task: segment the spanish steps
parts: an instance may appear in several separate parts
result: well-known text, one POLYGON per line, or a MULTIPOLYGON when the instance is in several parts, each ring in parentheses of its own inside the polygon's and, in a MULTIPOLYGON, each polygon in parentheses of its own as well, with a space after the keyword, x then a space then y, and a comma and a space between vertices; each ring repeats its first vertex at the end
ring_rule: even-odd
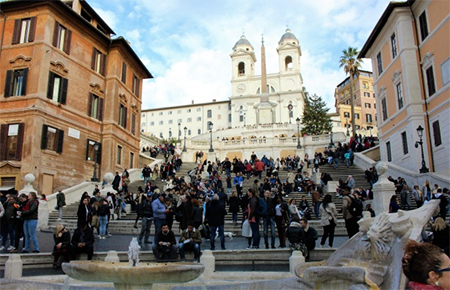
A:
MULTIPOLYGON (((332 196, 338 212, 338 222, 335 231, 335 236, 346 236, 346 232, 344 220, 340 211, 342 207, 343 199, 335 196, 335 192, 336 184, 339 179, 346 180, 348 175, 352 175, 355 181, 356 187, 368 188, 368 184, 365 178, 364 171, 354 166, 347 168, 342 162, 337 169, 329 165, 324 165, 320 167, 320 172, 325 172, 330 174, 333 180, 328 183, 329 192, 332 196)), ((122 214, 121 219, 110 220, 108 227, 109 232, 115 234, 139 235, 140 229, 140 221, 138 222, 137 229, 133 227, 136 217, 136 213, 132 212, 128 214, 122 214)), ((63 222, 66 227, 72 231, 75 229, 77 219, 76 215, 78 204, 74 203, 64 207, 63 214, 63 222)), ((238 236, 241 236, 241 223, 234 225, 231 214, 227 214, 225 218, 225 232, 232 232, 238 236)), ((298 205, 302 197, 305 196, 311 208, 312 208, 312 197, 305 192, 291 192, 286 200, 292 198, 296 199, 298 205)), ((186 180, 190 180, 188 176, 188 172, 196 167, 196 163, 192 163, 184 162, 182 167, 177 174, 179 176, 186 176, 186 180)), ((317 219, 312 209, 311 215, 310 225, 316 229, 321 236, 324 230, 320 224, 320 217, 317 219)), ((49 228, 52 229, 59 223, 57 211, 52 211, 49 217, 49 228)), ((130 184, 128 188, 130 192, 136 193, 139 186, 144 187, 144 181, 141 179, 130 184)), ((243 192, 245 193, 247 189, 251 187, 256 177, 251 176, 250 179, 244 179, 243 192)), ((280 180, 286 179, 288 172, 281 169, 279 173, 280 180)), ((174 221, 173 229, 176 234, 179 233, 178 222, 174 221)), ((165 183, 158 179, 156 183, 159 188, 163 189, 165 183)), ((415 202, 411 198, 411 205, 413 209, 416 208, 415 202)), ((224 171, 221 176, 222 180, 225 182, 226 176, 224 171)), ((239 211, 238 220, 242 220, 242 211, 239 211)), ((315 180, 315 174, 311 174, 311 180, 315 180)), ((154 228, 152 226, 151 235, 153 235, 154 228)), ((312 169, 307 169, 310 173, 312 169)), ((262 230, 262 224, 260 228, 262 230)))

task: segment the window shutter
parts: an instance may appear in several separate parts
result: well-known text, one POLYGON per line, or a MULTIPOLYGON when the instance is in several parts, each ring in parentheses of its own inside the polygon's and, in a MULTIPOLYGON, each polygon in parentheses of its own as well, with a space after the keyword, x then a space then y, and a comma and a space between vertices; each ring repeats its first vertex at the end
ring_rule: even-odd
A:
POLYGON ((6 76, 5 87, 4 92, 4 96, 5 98, 10 96, 11 94, 11 85, 13 73, 13 70, 8 70, 6 76))
POLYGON ((30 21, 30 29, 29 33, 28 42, 34 42, 35 37, 36 23, 37 17, 32 17, 30 21))
POLYGON ((124 115, 123 126, 126 130, 127 126, 127 109, 128 108, 124 107, 124 115))
POLYGON ((126 62, 123 62, 122 67, 122 82, 125 83, 126 83, 126 73, 127 67, 125 63, 126 62))
POLYGON ((89 93, 88 108, 87 116, 88 114, 88 116, 92 116, 92 111, 91 113, 92 109, 93 95, 92 93, 89 93))
POLYGON ((103 112, 104 100, 103 98, 99 98, 98 107, 98 120, 103 121, 103 112))
POLYGON ((57 148, 56 152, 58 153, 62 153, 63 149, 63 145, 64 131, 62 130, 58 130, 58 137, 57 148))
POLYGON ((101 75, 105 76, 106 70, 106 55, 104 54, 102 54, 101 67, 100 71, 101 75))
POLYGON ((136 114, 132 114, 131 121, 131 133, 134 134, 135 134, 135 126, 136 118, 136 114))
POLYGON ((54 74, 53 72, 49 72, 48 89, 47 93, 47 97, 48 99, 52 99, 53 94, 54 80, 54 74))
POLYGON ((15 160, 20 161, 21 159, 23 143, 24 135, 24 123, 19 123, 18 137, 17 141, 16 150, 16 156, 15 160))
POLYGON ((103 144, 99 143, 99 147, 97 153, 96 160, 98 164, 101 164, 102 149, 102 145, 103 144))
POLYGON ((66 35, 64 42, 64 51, 66 54, 70 54, 70 50, 71 40, 72 31, 68 29, 67 28, 66 35))
POLYGON ((7 159, 6 158, 6 150, 8 130, 9 125, 7 124, 1 124, 0 131, 0 161, 7 159))
POLYGON ((25 68, 23 74, 23 84, 22 89, 21 96, 25 96, 26 94, 27 81, 29 69, 27 68, 25 68))
POLYGON ((46 149, 47 147, 47 133, 48 127, 47 125, 43 125, 43 127, 41 139, 41 149, 46 149))
POLYGON ((95 47, 93 49, 91 63, 91 69, 95 70, 95 66, 96 60, 97 51, 95 47))
POLYGON ((58 37, 59 24, 56 20, 55 22, 53 34, 52 45, 55 47, 57 47, 58 37))
POLYGON ((20 37, 21 23, 21 19, 16 19, 14 23, 14 27, 12 41, 12 45, 20 43, 19 42, 20 37))
POLYGON ((136 82, 136 96, 140 97, 139 96, 140 90, 140 81, 137 77, 136 82))
POLYGON ((68 79, 64 78, 62 78, 62 85, 60 94, 60 98, 59 99, 60 103, 65 105, 66 103, 67 96, 68 84, 68 79))
POLYGON ((91 140, 87 139, 86 142, 86 149, 85 160, 88 160, 89 154, 89 141, 91 140))

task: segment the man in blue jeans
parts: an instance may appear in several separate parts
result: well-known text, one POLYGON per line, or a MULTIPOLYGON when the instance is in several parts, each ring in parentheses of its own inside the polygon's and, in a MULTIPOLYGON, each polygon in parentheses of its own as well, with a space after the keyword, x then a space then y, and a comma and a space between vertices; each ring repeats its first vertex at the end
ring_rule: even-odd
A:
POLYGON ((167 196, 165 193, 161 193, 152 203, 153 213, 155 229, 154 244, 156 244, 157 237, 156 233, 157 233, 161 230, 162 226, 162 225, 166 223, 166 215, 169 211, 169 209, 166 209, 165 204, 164 206, 165 200, 166 198, 167 200, 167 196))
POLYGON ((210 236, 211 250, 215 250, 215 239, 216 231, 218 231, 220 239, 221 245, 222 250, 225 250, 224 223, 224 218, 227 213, 224 206, 220 204, 220 200, 219 195, 215 194, 212 201, 211 200, 210 205, 207 205, 206 210, 205 218, 209 224, 211 233, 210 236))
POLYGON ((275 203, 274 199, 270 197, 270 191, 266 190, 264 194, 264 199, 266 203, 267 208, 267 212, 263 219, 264 240, 266 249, 270 248, 269 247, 268 238, 269 228, 270 226, 271 238, 271 247, 275 249, 275 203))

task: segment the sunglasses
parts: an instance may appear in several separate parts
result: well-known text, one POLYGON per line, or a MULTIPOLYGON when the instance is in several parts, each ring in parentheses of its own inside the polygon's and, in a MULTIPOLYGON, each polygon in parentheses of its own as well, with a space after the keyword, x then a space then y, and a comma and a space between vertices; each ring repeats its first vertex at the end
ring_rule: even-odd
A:
POLYGON ((450 271, 450 267, 449 267, 447 268, 446 268, 435 271, 437 273, 445 272, 450 271))

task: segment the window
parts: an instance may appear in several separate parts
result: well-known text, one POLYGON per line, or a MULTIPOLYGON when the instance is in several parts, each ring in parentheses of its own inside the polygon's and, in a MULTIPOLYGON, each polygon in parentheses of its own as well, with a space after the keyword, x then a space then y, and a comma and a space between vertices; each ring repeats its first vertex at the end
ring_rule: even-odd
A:
POLYGON ((25 96, 26 94, 26 90, 28 74, 29 68, 13 70, 8 70, 6 76, 5 88, 4 97, 17 96, 25 96))
POLYGON ((151 121, 150 124, 150 126, 154 126, 155 122, 154 124, 154 121, 151 121))
POLYGON ((134 154, 135 153, 131 152, 130 153, 129 168, 133 168, 134 166, 134 154))
POLYGON ((368 123, 372 123, 372 115, 370 114, 366 114, 366 122, 368 123))
POLYGON ((449 58, 441 64, 441 70, 442 80, 443 86, 448 85, 446 84, 450 82, 450 58, 449 58))
POLYGON ((197 117, 196 119, 197 121, 201 121, 201 117, 197 117))
POLYGON ((399 110, 403 108, 403 101, 402 86, 401 82, 397 84, 396 83, 396 88, 397 98, 398 108, 399 110))
POLYGON ((132 92, 137 96, 139 96, 140 82, 140 81, 135 74, 134 76, 133 74, 133 81, 132 92))
POLYGON ((370 93, 368 92, 364 92, 364 97, 370 97, 370 93))
POLYGON ((126 84, 126 80, 127 64, 126 66, 125 62, 122 63, 122 68, 121 81, 125 84, 126 84))
POLYGON ((197 112, 201 112, 201 108, 197 108, 196 110, 197 112))
POLYGON ((439 121, 436 121, 432 123, 434 139, 434 144, 436 147, 442 144, 441 136, 440 127, 439 121))
POLYGON ((419 16, 419 28, 421 36, 421 40, 423 41, 428 35, 429 31, 428 33, 427 19, 425 11, 419 16))
POLYGON ((387 158, 388 162, 391 162, 392 160, 391 149, 390 142, 387 142, 386 145, 387 154, 387 158))
POLYGON ((217 118, 219 120, 221 120, 221 115, 218 115, 217 118))
POLYGON ((212 118, 212 110, 208 110, 207 113, 207 118, 212 118))
POLYGON ((168 124, 173 124, 173 120, 168 120, 168 124))
POLYGON ((401 135, 403 148, 403 152, 404 154, 408 154, 408 147, 407 136, 406 132, 402 132, 401 135))
POLYGON ((163 116, 163 112, 159 112, 160 117, 162 114, 163 116))
POLYGON ((21 159, 23 143, 24 131, 24 123, 20 123, 16 124, 2 124, 0 128, 0 160, 13 160, 20 161, 21 159))
POLYGON ((391 40, 391 46, 392 58, 394 59, 397 55, 397 44, 395 32, 393 35, 392 33, 391 40))
POLYGON ((245 66, 244 62, 240 62, 238 65, 238 75, 240 76, 244 76, 245 74, 245 66))
POLYGON ((433 66, 430 66, 430 67, 426 69, 426 78, 427 82, 428 94, 429 97, 433 95, 436 91, 435 81, 434 76, 433 66))
POLYGON ((369 103, 365 103, 365 108, 371 108, 371 104, 369 103))
POLYGON ((164 121, 160 120, 162 121, 159 121, 159 125, 163 125, 164 121))
POLYGON ((172 115, 172 111, 168 111, 168 115, 172 115))
POLYGON ((54 47, 56 47, 61 50, 68 54, 70 53, 71 36, 72 32, 68 29, 60 24, 56 21, 55 22, 55 23, 53 35, 53 41, 52 43, 54 47))
POLYGON ((377 61, 378 75, 381 75, 383 71, 382 61, 382 57, 381 52, 379 52, 376 57, 377 61))
POLYGON ((244 122, 244 115, 240 115, 239 117, 239 121, 242 122, 244 122))
POLYGON ((198 133, 196 134, 201 134, 201 129, 198 129, 198 133))
POLYGON ((95 161, 95 158, 97 163, 101 164, 101 144, 95 141, 88 139, 87 138, 86 155, 86 160, 89 161, 95 161), (98 145, 98 150, 96 154, 95 150, 95 146, 96 142, 98 145))
POLYGON ((350 113, 348 112, 344 112, 344 118, 349 118, 350 117, 350 113))
POLYGON ((364 82, 363 83, 363 88, 365 89, 369 89, 368 83, 364 82))
POLYGON ((381 100, 382 112, 382 120, 384 121, 388 118, 387 103, 386 98, 384 98, 381 100))
POLYGON ((191 130, 189 128, 188 133, 189 137, 191 134, 191 130))
POLYGON ((179 110, 178 109, 177 114, 181 114, 182 112, 182 110, 179 110))
POLYGON ((15 20, 12 41, 12 45, 18 44, 21 43, 29 43, 34 41, 36 24, 36 17, 31 17, 33 18, 17 19, 15 20))
POLYGON ((192 122, 192 118, 187 118, 187 122, 192 122))
POLYGON ((135 135, 136 131, 136 114, 132 114, 131 119, 131 127, 130 129, 132 134, 135 135))
POLYGON ((119 109, 119 113, 118 124, 124 128, 126 129, 127 121, 127 108, 121 103, 120 102, 119 109))
POLYGON ((92 17, 88 14, 86 10, 82 8, 80 14, 81 16, 89 22, 91 22, 92 17))
POLYGON ((58 153, 62 153, 63 146, 64 132, 63 130, 60 130, 53 127, 47 125, 43 125, 43 127, 41 139, 41 149, 45 149, 57 152, 58 153))
POLYGON ((291 71, 293 68, 293 63, 292 58, 291 56, 287 56, 285 59, 285 70, 287 71, 291 71))
POLYGON ((354 117, 355 121, 356 119, 360 119, 360 117, 359 113, 354 113, 354 117))
POLYGON ((66 100, 68 85, 68 79, 62 77, 52 72, 49 72, 48 88, 47 93, 47 98, 59 103, 64 104, 66 104, 66 100))
POLYGON ((178 119, 177 122, 178 123, 182 123, 182 119, 178 119))
POLYGON ((190 113, 191 111, 191 109, 187 109, 187 113, 190 113))
POLYGON ((230 122, 231 124, 232 120, 232 116, 230 113, 228 116, 228 122, 230 122))
POLYGON ((143 121, 141 124, 141 127, 145 127, 146 125, 145 121, 144 123, 143 121))
POLYGON ((104 76, 105 75, 106 67, 106 55, 102 53, 94 47, 93 50, 91 62, 91 68, 98 73, 104 76))
POLYGON ((103 120, 103 109, 104 99, 98 96, 91 93, 89 95, 88 115, 88 116, 92 117, 101 121, 103 120))
POLYGON ((121 164, 122 154, 122 148, 121 146, 117 146, 116 164, 120 165, 121 164))

